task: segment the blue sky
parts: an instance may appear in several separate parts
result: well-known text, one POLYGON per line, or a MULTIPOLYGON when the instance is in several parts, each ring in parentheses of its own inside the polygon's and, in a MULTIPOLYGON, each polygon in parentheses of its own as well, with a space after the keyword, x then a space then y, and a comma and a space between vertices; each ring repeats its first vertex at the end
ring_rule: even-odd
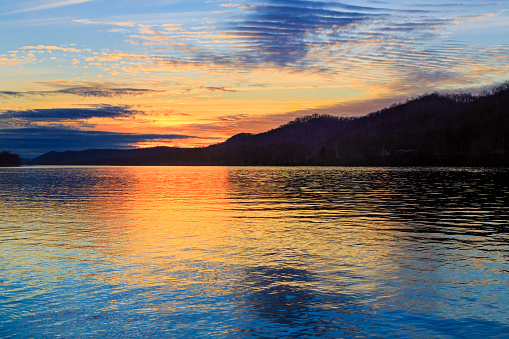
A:
POLYGON ((348 116, 365 114, 410 97, 433 91, 472 91, 509 80, 509 3, 504 1, 337 1, 265 0, 242 1, 114 0, 21 0, 0 3, 0 27, 4 32, 0 44, 0 148, 14 151, 26 156, 35 156, 50 150, 83 149, 90 144, 104 144, 104 148, 127 148, 163 145, 194 147, 220 142, 239 132, 260 132, 277 126, 299 116, 316 112, 348 116), (40 143, 36 133, 46 133, 45 138, 54 142, 40 143), (76 142, 69 142, 74 134, 76 142))

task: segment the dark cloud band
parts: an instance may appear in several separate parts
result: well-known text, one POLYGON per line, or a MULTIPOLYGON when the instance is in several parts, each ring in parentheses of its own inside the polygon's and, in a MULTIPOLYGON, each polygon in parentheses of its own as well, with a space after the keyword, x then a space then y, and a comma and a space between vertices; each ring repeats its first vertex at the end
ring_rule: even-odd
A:
POLYGON ((9 110, 0 113, 0 122, 13 121, 11 122, 18 123, 50 122, 73 121, 84 120, 94 118, 112 118, 125 117, 141 113, 126 106, 98 105, 93 108, 59 108, 45 109, 23 110, 9 110))
POLYGON ((121 133, 98 131, 86 131, 66 128, 48 127, 38 127, 36 128, 24 128, 0 129, 0 149, 7 149, 20 154, 24 157, 34 157, 50 151, 82 150, 87 149, 125 149, 132 148, 137 143, 155 140, 168 140, 196 138, 193 136, 174 134, 147 134, 121 133))
POLYGON ((4 91, 0 91, 0 96, 11 96, 15 97, 39 95, 43 96, 50 95, 66 94, 87 97, 111 97, 132 96, 136 96, 146 94, 155 93, 156 91, 148 89, 122 88, 113 88, 91 87, 75 87, 53 91, 36 91, 20 92, 4 91))

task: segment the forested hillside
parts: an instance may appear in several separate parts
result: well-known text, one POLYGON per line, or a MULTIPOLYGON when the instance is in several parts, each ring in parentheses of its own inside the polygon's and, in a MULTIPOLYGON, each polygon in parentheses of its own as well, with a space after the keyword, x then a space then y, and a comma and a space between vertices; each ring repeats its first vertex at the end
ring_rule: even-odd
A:
POLYGON ((21 158, 18 154, 14 154, 9 151, 0 151, 0 167, 13 167, 20 166, 21 162, 21 158))
POLYGON ((33 164, 103 164, 126 165, 310 165, 371 166, 389 165, 472 166, 505 166, 509 164, 506 144, 509 133, 509 82, 477 96, 466 94, 426 94, 359 118, 344 118, 328 115, 314 115, 298 118, 273 130, 258 134, 241 133, 219 144, 197 149, 159 148, 148 150, 115 151, 95 150, 67 153, 52 152, 35 159, 33 164))

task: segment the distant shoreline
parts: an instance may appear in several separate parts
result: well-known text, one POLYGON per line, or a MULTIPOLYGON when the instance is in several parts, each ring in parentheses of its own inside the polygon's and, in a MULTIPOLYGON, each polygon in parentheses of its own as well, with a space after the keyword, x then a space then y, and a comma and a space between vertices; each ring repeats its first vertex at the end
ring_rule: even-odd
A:
POLYGON ((125 150, 119 149, 90 149, 82 151, 49 152, 31 160, 23 160, 24 165, 95 165, 200 166, 348 166, 445 167, 509 167, 509 81, 489 92, 476 96, 468 94, 427 94, 361 117, 352 118, 315 114, 297 118, 277 128, 258 134, 240 133, 221 143, 202 148, 186 148, 160 147, 125 150))
POLYGON ((30 165, 25 164, 18 166, 5 166, 2 168, 35 168, 39 167, 44 168, 63 168, 67 167, 71 168, 90 167, 235 167, 258 168, 268 167, 281 168, 296 168, 300 167, 307 168, 384 168, 392 168, 396 169, 401 168, 417 168, 422 169, 426 168, 441 169, 439 168, 445 169, 452 168, 456 169, 467 168, 477 169, 486 168, 495 168, 502 169, 509 168, 509 165, 186 165, 182 164, 178 165, 123 165, 101 164, 76 164, 54 165, 30 165))

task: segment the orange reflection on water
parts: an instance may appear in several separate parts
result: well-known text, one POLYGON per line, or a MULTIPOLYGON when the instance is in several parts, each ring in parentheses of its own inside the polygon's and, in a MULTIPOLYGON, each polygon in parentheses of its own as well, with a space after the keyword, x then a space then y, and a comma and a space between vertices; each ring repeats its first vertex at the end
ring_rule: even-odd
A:
MULTIPOLYGON (((225 168, 215 167, 205 171, 201 168, 183 167, 129 167, 124 169, 133 179, 121 211, 113 210, 119 205, 113 201, 98 201, 104 204, 111 204, 112 210, 103 214, 112 229, 120 229, 124 239, 110 238, 110 246, 118 251, 118 266, 129 266, 128 270, 122 270, 108 278, 136 280, 135 284, 148 285, 165 283, 172 279, 171 271, 194 270, 188 266, 201 262, 207 262, 210 266, 224 260, 219 250, 231 241, 234 230, 228 227, 229 207, 227 186, 227 173, 225 168)), ((195 281, 191 277, 188 282, 179 277, 178 285, 185 285, 195 281)), ((110 236, 115 237, 117 231, 110 236)))
MULTIPOLYGON (((73 223, 69 226, 74 228, 72 236, 66 235, 67 247, 82 251, 94 251, 111 263, 112 270, 94 275, 100 279, 115 284, 127 283, 133 286, 157 286, 170 284, 183 287, 215 279, 224 267, 234 267, 237 272, 262 267, 293 267, 303 271, 329 272, 332 284, 322 284, 321 288, 334 290, 339 283, 352 280, 352 276, 358 266, 369 267, 361 273, 375 283, 362 285, 362 291, 377 290, 377 283, 393 263, 396 238, 392 237, 386 214, 390 213, 375 196, 357 196, 342 186, 346 181, 340 181, 335 185, 328 184, 334 173, 315 169, 191 167, 99 167, 77 170, 84 184, 75 186, 74 201, 63 210, 69 220, 88 220, 73 223)), ((305 284, 300 279, 295 284, 305 284)), ((356 192, 364 191, 361 186, 356 192)))

